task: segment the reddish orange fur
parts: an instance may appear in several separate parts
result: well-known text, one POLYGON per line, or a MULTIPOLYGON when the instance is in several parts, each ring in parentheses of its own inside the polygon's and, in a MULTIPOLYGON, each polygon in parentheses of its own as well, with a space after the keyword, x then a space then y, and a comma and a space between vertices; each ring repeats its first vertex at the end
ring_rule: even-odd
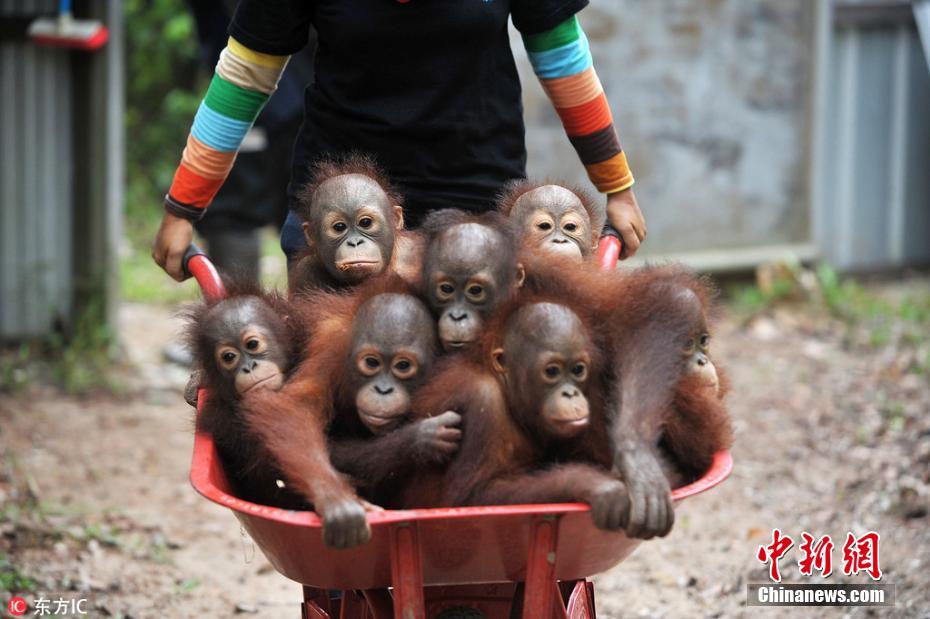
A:
POLYGON ((686 376, 676 387, 672 411, 665 423, 660 444, 670 455, 676 467, 683 476, 686 483, 692 481, 708 470, 715 452, 732 447, 733 437, 732 426, 723 401, 729 388, 728 378, 718 364, 717 370, 720 387, 719 395, 712 394, 692 376, 686 376))
MULTIPOLYGON (((403 197, 371 155, 351 153, 341 157, 324 158, 313 164, 310 180, 299 192, 297 213, 304 222, 311 222, 311 208, 314 195, 321 184, 335 177, 351 174, 359 174, 371 178, 386 195, 391 205, 403 205, 403 197)), ((289 269, 288 278, 288 289, 292 294, 303 290, 352 288, 349 284, 337 280, 326 271, 316 250, 311 247, 298 254, 289 269)), ((419 277, 423 240, 422 235, 414 231, 400 229, 395 232, 395 240, 390 265, 385 271, 399 274, 411 283, 419 277)), ((388 218, 390 224, 395 227, 400 223, 394 211, 390 210, 388 218)))
POLYGON ((194 365, 199 387, 207 389, 208 393, 196 421, 197 432, 210 433, 230 480, 244 499, 281 507, 298 508, 303 504, 300 498, 289 492, 278 488, 275 481, 280 475, 268 449, 261 438, 250 427, 239 396, 219 370, 214 359, 214 344, 204 332, 209 312, 221 301, 243 297, 256 297, 266 304, 274 314, 281 318, 280 324, 262 324, 266 328, 271 329, 279 342, 289 347, 285 354, 291 364, 283 369, 290 374, 303 353, 308 334, 306 325, 292 311, 287 301, 278 294, 265 292, 255 283, 224 279, 224 284, 227 294, 223 299, 199 302, 185 310, 187 343, 194 357, 194 365))
POLYGON ((603 414, 603 377, 598 345, 594 344, 587 390, 593 423, 582 436, 555 445, 539 433, 538 411, 513 409, 508 403, 502 381, 491 365, 491 351, 502 343, 508 319, 520 308, 532 303, 549 302, 567 307, 577 314, 596 343, 596 334, 588 328, 588 312, 565 298, 530 293, 505 304, 487 324, 481 340, 462 353, 445 358, 440 362, 432 379, 418 391, 414 404, 419 415, 435 415, 447 410, 459 411, 463 416, 464 438, 461 450, 440 480, 435 474, 418 477, 406 488, 401 500, 401 507, 526 502, 551 502, 588 500, 593 487, 607 479, 607 474, 590 467, 587 462, 609 466, 606 426, 603 414))
MULTIPOLYGON (((609 337, 614 376, 638 370, 648 383, 643 389, 652 398, 650 408, 635 422, 639 432, 652 446, 661 441, 670 447, 675 465, 690 479, 703 473, 709 465, 715 452, 729 447, 733 441, 730 419, 722 400, 729 387, 728 378, 717 363, 721 389, 719 398, 711 398, 694 383, 674 372, 661 375, 650 372, 656 366, 650 360, 638 365, 637 360, 653 358, 660 343, 653 337, 637 337, 647 330, 658 338, 683 330, 694 317, 674 302, 674 291, 686 289, 694 293, 697 305, 713 320, 717 312, 714 302, 717 293, 708 278, 696 276, 680 265, 647 266, 635 269, 620 268, 607 272, 601 271, 591 264, 570 264, 539 252, 524 251, 521 259, 527 270, 526 288, 535 293, 550 293, 556 298, 569 298, 588 311, 590 324, 609 337)), ((622 406, 615 389, 609 404, 608 417, 615 420, 622 406)), ((676 359, 679 343, 669 340, 663 346, 672 352, 662 358, 676 359)))
POLYGON ((329 457, 326 438, 326 428, 332 420, 338 400, 343 368, 350 349, 352 320, 359 306, 375 295, 386 292, 408 292, 408 286, 397 276, 377 277, 358 286, 350 292, 328 292, 318 291, 298 294, 293 302, 296 312, 306 324, 312 325, 313 332, 305 350, 304 360, 278 393, 263 392, 244 398, 243 405, 250 428, 261 438, 292 488, 320 509, 319 504, 355 496, 350 482, 333 467, 329 457))

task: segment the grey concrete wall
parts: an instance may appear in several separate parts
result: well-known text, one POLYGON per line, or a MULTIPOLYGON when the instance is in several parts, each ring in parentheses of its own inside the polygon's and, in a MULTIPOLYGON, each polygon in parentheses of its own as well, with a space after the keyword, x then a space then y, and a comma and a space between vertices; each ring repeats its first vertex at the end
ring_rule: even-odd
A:
MULTIPOLYGON (((808 242, 811 234, 807 194, 808 127, 815 3, 808 0, 595 0, 579 16, 591 42, 595 65, 603 83, 637 182, 635 191, 647 218, 649 241, 643 250, 647 254, 698 251, 808 242)), ((588 182, 555 114, 528 65, 519 40, 514 41, 524 87, 530 174, 588 182)))

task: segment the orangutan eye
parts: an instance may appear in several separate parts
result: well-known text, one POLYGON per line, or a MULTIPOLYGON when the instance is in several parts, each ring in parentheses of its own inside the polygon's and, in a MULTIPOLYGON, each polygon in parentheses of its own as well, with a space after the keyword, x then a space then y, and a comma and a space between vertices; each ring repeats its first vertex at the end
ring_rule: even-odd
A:
POLYGON ((479 285, 473 285, 468 288, 467 292, 473 296, 480 296, 483 292, 483 288, 479 285))
POLYGON ((216 351, 216 360, 223 370, 232 370, 238 362, 239 358, 239 354, 236 349, 225 344, 216 351))
POLYGON ((366 229, 370 228, 373 223, 372 217, 364 217, 359 220, 358 224, 360 228, 366 229))
POLYGON ((551 230, 553 225, 549 222, 541 222, 537 224, 537 226, 540 230, 547 231, 551 230))
POLYGON ((398 358, 393 364, 393 372, 399 379, 404 380, 412 378, 417 373, 417 367, 416 363, 409 359, 405 358, 398 358))
POLYGON ((577 225, 574 223, 567 223, 564 227, 565 230, 569 232, 573 232, 577 229, 577 225))
POLYGON ((580 378, 585 377, 587 368, 586 365, 582 363, 578 363, 572 367, 571 372, 575 377, 580 378))
POLYGON ((246 344, 246 348, 251 351, 253 351, 257 350, 260 344, 260 343, 257 339, 253 338, 248 340, 246 344))
POLYGON ((451 295, 454 291, 454 287, 450 284, 444 283, 439 286, 439 290, 446 295, 451 295))
POLYGON ((344 232, 347 228, 347 224, 343 222, 337 222, 332 225, 333 230, 339 233, 344 232))
POLYGON ((706 349, 709 345, 710 337, 708 334, 703 334, 700 339, 700 345, 701 347, 706 349))
POLYGON ((361 353, 357 358, 356 363, 358 371, 365 376, 373 376, 379 373, 382 363, 380 357, 374 353, 361 353))
POLYGON ((683 346, 683 352, 686 354, 690 354, 694 351, 696 344, 694 338, 690 338, 686 340, 683 346))
POLYGON ((545 375, 549 378, 555 378, 559 375, 560 371, 559 367, 556 365, 548 365, 544 371, 545 375))

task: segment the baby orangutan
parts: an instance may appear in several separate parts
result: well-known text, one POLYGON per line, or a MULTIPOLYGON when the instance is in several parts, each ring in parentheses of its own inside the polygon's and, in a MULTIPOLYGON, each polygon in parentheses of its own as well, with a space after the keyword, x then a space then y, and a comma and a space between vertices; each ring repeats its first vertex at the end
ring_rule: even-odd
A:
POLYGON ((458 450, 460 416, 451 410, 430 418, 411 420, 411 404, 413 393, 429 374, 437 351, 435 327, 428 309, 414 296, 398 293, 382 293, 370 298, 359 307, 352 323, 352 343, 345 362, 344 378, 336 395, 334 418, 329 431, 329 447, 332 460, 337 469, 351 476, 364 492, 364 497, 380 504, 391 502, 393 490, 409 475, 422 468, 443 463, 458 450))
POLYGON ((730 448, 733 440, 730 418, 723 401, 729 389, 729 382, 723 370, 714 363, 710 356, 710 336, 705 316, 702 312, 682 346, 681 353, 684 363, 683 375, 675 388, 671 411, 665 418, 659 441, 662 453, 670 458, 673 468, 671 472, 666 472, 673 487, 692 482, 708 470, 712 463, 713 455, 720 450, 730 448))
POLYGON ((304 324, 313 325, 313 333, 303 352, 307 360, 299 365, 279 392, 250 393, 242 403, 246 417, 280 467, 289 486, 311 503, 322 519, 325 544, 338 548, 349 548, 366 542, 371 536, 365 513, 373 507, 356 495, 359 487, 369 496, 391 495, 391 486, 410 470, 444 461, 457 448, 459 415, 453 413, 429 419, 411 419, 409 407, 412 392, 428 371, 435 355, 435 326, 427 310, 397 275, 376 278, 347 292, 318 292, 301 296, 293 303, 304 324))
POLYGON ((670 489, 693 480, 708 470, 716 451, 729 448, 732 440, 729 417, 722 400, 727 388, 726 378, 710 359, 707 315, 712 306, 713 289, 707 281, 676 265, 602 271, 536 252, 524 252, 522 258, 527 266, 526 290, 560 299, 570 299, 593 314, 601 324, 598 331, 605 334, 610 372, 606 386, 607 399, 606 414, 611 442, 613 470, 625 481, 632 502, 626 534, 646 539, 667 534, 675 521, 670 489))
MULTIPOLYGON (((611 463, 607 429, 604 420, 601 347, 592 340, 593 332, 572 306, 543 298, 523 300, 505 308, 491 323, 479 343, 465 351, 462 357, 451 357, 416 397, 418 410, 458 410, 466 425, 461 452, 450 464, 441 485, 445 504, 469 505, 566 502, 580 501, 590 504, 595 525, 612 531, 626 526, 630 510, 625 483, 607 470, 611 463)), ((433 496, 419 496, 415 482, 407 497, 412 506, 427 504, 433 496)))
POLYGON ((303 335, 300 328, 287 320, 284 315, 287 310, 285 302, 272 294, 231 296, 214 304, 200 304, 188 315, 188 339, 199 370, 197 381, 209 394, 202 406, 197 422, 198 430, 211 434, 217 451, 232 482, 243 499, 274 506, 296 508, 306 504, 298 497, 278 487, 277 481, 281 476, 257 435, 251 430, 243 417, 240 400, 247 394, 265 390, 274 391, 280 389, 298 354, 303 335))
POLYGON ((606 209, 603 203, 577 188, 571 188, 561 184, 542 184, 529 181, 516 181, 509 184, 498 200, 498 210, 514 221, 524 248, 536 249, 551 253, 569 260, 580 262, 590 257, 595 249, 606 218, 606 209))
POLYGON ((303 221, 303 230, 309 249, 291 269, 290 288, 292 295, 295 291, 322 288, 341 288, 353 285, 391 269, 409 277, 416 276, 407 272, 417 260, 407 254, 416 254, 419 246, 418 235, 403 232, 404 223, 400 197, 371 158, 351 154, 343 160, 324 160, 315 165, 311 180, 302 193, 298 213, 303 221))
POLYGON ((428 237, 421 281, 425 296, 431 308, 438 318, 438 332, 443 348, 448 351, 462 348, 475 341, 480 336, 484 322, 501 303, 510 299, 522 283, 524 275, 522 266, 517 260, 513 231, 509 221, 494 212, 476 216, 455 210, 448 209, 431 213, 424 223, 423 228, 428 237))

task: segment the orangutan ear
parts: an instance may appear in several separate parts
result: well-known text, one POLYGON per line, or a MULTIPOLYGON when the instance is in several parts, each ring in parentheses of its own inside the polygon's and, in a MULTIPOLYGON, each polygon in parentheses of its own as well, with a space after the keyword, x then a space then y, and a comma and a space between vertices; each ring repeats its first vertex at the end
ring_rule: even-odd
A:
POLYGON ((518 262, 516 269, 516 285, 518 288, 522 287, 525 281, 526 272, 523 264, 518 262))
POLYGON ((311 232, 311 227, 310 223, 305 221, 301 225, 304 237, 308 247, 312 248, 314 245, 314 243, 311 232))
POLYGON ((504 348, 498 347, 491 352, 491 364, 494 371, 500 374, 505 375, 507 372, 505 365, 504 348))
POLYGON ((393 205, 392 210, 393 214, 395 218, 395 229, 400 230, 404 229, 404 217, 403 210, 402 206, 398 205, 393 205))

